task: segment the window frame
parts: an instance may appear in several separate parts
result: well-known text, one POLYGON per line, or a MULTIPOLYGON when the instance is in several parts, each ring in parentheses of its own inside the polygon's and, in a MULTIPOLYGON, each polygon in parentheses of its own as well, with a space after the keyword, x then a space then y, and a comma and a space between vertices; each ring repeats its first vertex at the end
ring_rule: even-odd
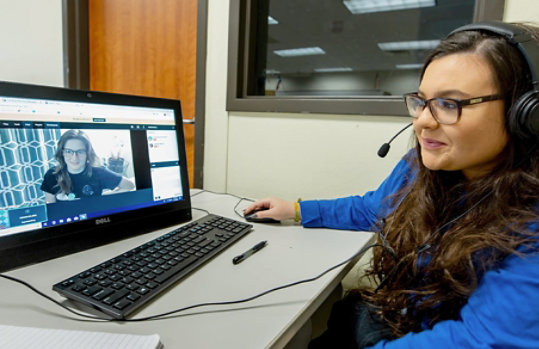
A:
MULTIPOLYGON (((226 111, 257 112, 276 112, 309 113, 372 115, 404 116, 408 115, 404 104, 400 96, 335 97, 331 98, 297 96, 247 96, 248 75, 253 69, 250 49, 254 43, 256 28, 251 26, 254 0, 230 0, 228 58, 227 99, 226 111)), ((488 20, 502 20, 505 6, 505 0, 476 0, 473 18, 473 22, 488 20)))

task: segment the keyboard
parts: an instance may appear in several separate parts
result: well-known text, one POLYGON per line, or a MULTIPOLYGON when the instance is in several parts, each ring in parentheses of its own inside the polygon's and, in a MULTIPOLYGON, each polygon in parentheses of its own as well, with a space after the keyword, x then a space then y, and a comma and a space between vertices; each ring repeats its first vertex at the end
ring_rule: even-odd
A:
POLYGON ((157 238, 92 267, 53 285, 53 289, 65 297, 96 309, 117 319, 124 319, 137 310, 147 302, 233 244, 252 230, 253 225, 210 214, 167 233, 157 238))

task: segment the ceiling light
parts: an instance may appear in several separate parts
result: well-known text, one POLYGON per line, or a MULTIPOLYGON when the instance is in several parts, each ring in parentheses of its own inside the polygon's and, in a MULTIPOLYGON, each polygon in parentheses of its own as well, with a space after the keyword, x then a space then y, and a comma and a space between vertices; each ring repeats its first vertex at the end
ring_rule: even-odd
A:
POLYGON ((314 55, 321 55, 325 54, 325 51, 319 47, 309 47, 307 48, 288 49, 284 50, 276 50, 272 52, 277 55, 283 57, 301 56, 314 55))
POLYGON ((377 44, 380 49, 386 51, 394 51, 417 50, 429 50, 435 48, 439 44, 440 40, 421 40, 419 41, 409 41, 393 42, 379 43, 377 44))
POLYGON ((389 11, 407 9, 436 6, 435 0, 343 0, 343 3, 352 14, 359 14, 368 13, 389 11))
POLYGON ((412 64, 397 64, 396 67, 398 69, 420 69, 424 66, 423 65, 422 63, 416 63, 412 64))
POLYGON ((270 16, 268 16, 268 25, 274 25, 280 23, 272 17, 270 16))
POLYGON ((332 67, 330 68, 315 68, 314 71, 317 72, 348 72, 354 70, 350 67, 332 67))

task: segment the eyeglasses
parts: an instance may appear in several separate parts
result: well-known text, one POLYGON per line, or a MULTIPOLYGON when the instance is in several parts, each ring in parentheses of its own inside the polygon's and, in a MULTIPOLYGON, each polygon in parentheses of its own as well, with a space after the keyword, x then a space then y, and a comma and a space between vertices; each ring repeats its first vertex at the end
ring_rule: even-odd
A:
POLYGON ((437 122, 446 125, 455 124, 460 118, 463 106, 472 105, 497 100, 504 99, 500 94, 477 97, 466 99, 437 98, 433 98, 426 100, 419 97, 417 93, 409 93, 404 95, 404 100, 411 117, 416 118, 421 114, 427 105, 432 115, 437 122))
POLYGON ((85 149, 73 150, 68 148, 64 148, 62 152, 64 156, 71 157, 75 154, 79 157, 84 156, 86 155, 86 151, 85 149))

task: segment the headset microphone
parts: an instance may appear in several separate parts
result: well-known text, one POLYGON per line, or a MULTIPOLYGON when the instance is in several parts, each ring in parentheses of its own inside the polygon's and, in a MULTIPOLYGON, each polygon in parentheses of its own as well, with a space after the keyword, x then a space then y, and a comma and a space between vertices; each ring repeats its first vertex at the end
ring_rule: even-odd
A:
POLYGON ((396 134, 386 143, 383 144, 379 149, 377 153, 379 157, 383 157, 382 158, 386 156, 390 148, 390 143, 398 136, 404 131, 408 128, 414 124, 412 123, 410 123, 403 128, 396 134))

